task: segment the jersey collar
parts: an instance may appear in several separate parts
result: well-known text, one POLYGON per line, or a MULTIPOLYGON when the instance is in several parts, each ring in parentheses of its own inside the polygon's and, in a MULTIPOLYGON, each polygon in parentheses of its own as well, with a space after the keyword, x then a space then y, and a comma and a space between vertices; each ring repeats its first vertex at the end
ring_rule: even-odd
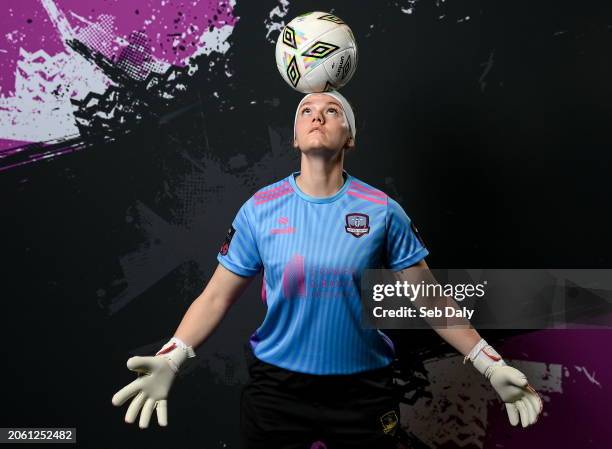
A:
POLYGON ((300 171, 293 172, 289 177, 288 181, 295 192, 299 196, 303 199, 310 202, 317 203, 330 203, 335 201, 341 197, 348 189, 352 180, 352 176, 345 171, 347 170, 343 170, 344 183, 340 190, 333 195, 328 197, 315 197, 308 195, 300 190, 295 180, 296 176, 300 174, 300 171))

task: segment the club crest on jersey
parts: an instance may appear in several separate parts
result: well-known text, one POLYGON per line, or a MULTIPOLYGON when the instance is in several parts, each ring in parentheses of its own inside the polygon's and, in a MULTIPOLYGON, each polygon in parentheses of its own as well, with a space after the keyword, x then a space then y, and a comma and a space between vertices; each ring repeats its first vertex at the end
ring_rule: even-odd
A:
POLYGON ((365 214, 359 213, 350 213, 352 214, 347 214, 345 218, 346 222, 345 230, 352 235, 357 238, 359 238, 369 233, 370 228, 369 223, 369 216, 365 214))
POLYGON ((221 246, 219 253, 223 256, 227 255, 232 238, 235 233, 235 229, 231 225, 230 227, 223 243, 221 246))

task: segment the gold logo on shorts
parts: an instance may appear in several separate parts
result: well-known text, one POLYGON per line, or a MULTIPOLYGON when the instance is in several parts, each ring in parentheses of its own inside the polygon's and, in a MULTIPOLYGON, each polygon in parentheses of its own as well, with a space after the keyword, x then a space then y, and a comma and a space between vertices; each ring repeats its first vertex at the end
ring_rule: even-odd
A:
POLYGON ((380 419, 382 426, 384 434, 394 433, 396 429, 398 422, 398 418, 395 412, 392 410, 382 415, 380 419))

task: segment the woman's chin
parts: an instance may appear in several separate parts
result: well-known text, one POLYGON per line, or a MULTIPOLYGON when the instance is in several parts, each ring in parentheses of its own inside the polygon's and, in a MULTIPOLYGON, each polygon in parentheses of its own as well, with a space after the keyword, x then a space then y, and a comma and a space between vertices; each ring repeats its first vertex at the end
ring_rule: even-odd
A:
POLYGON ((312 139, 312 141, 307 142, 303 147, 299 147, 301 151, 307 153, 328 153, 332 154, 338 152, 340 148, 331 147, 325 143, 316 139, 312 139))
POLYGON ((338 154, 342 150, 340 149, 331 148, 325 147, 306 147, 305 149, 301 149, 301 152, 308 156, 319 157, 331 158, 338 154))

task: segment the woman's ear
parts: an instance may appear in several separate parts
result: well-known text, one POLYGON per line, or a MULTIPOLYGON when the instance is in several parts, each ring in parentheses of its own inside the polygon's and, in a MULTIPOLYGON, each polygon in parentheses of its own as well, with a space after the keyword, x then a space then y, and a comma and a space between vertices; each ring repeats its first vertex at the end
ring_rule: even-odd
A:
POLYGON ((352 136, 347 139, 347 140, 344 147, 345 150, 354 149, 355 145, 355 142, 353 137, 352 136))
POLYGON ((293 142, 293 147, 296 149, 300 148, 299 147, 296 139, 294 139, 293 142))

